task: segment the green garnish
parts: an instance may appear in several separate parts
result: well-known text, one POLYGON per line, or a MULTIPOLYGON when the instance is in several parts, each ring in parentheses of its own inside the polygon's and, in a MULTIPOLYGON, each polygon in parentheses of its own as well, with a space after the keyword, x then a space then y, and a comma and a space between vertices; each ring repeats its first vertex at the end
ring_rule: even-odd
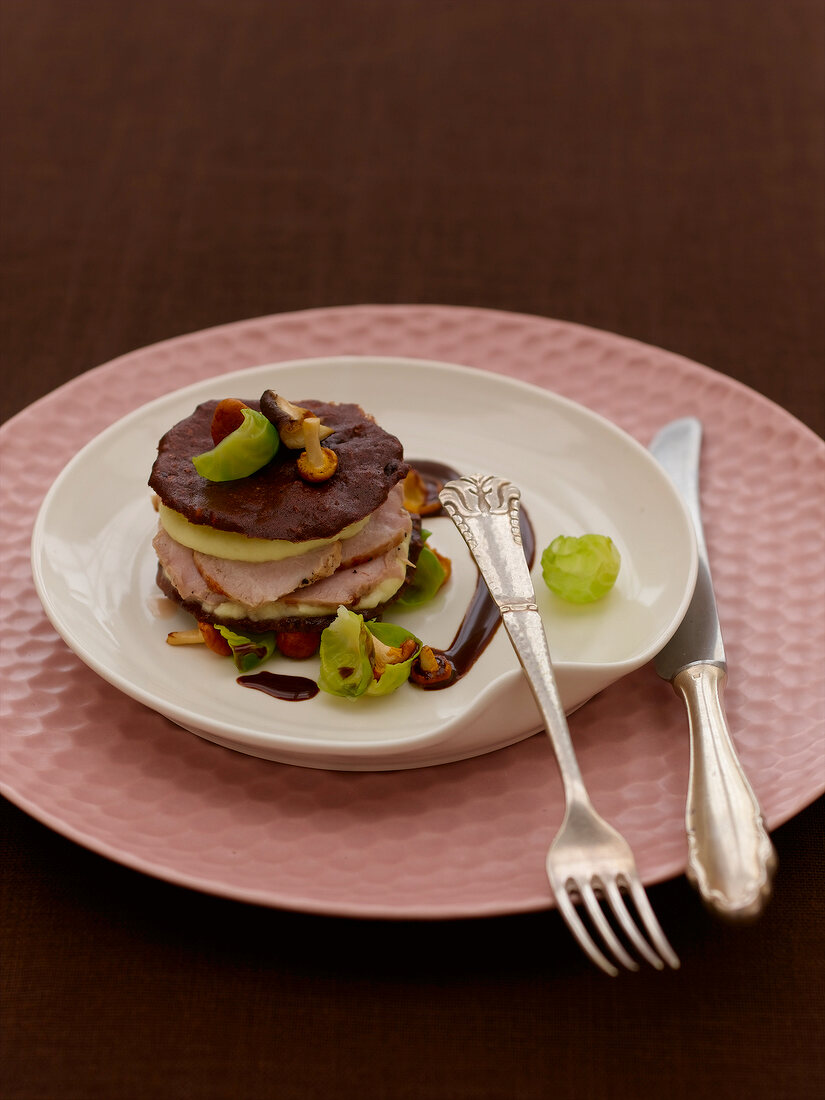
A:
POLYGON ((248 407, 242 409, 243 423, 223 439, 211 450, 194 457, 192 461, 198 473, 203 477, 214 482, 224 482, 249 476, 267 464, 278 451, 280 440, 277 429, 264 415, 248 407))
POLYGON ((593 602, 604 597, 614 585, 619 572, 621 560, 619 551, 608 536, 593 534, 586 534, 581 536, 558 536, 543 552, 541 558, 542 574, 549 589, 562 599, 574 603, 583 604, 593 602))
POLYGON ((409 679, 412 663, 422 647, 419 640, 407 630, 394 624, 381 622, 371 622, 366 624, 373 643, 371 658, 373 669, 373 679, 367 689, 367 695, 388 695, 409 679), (402 651, 402 647, 408 642, 407 651, 402 651), (408 656, 404 657, 403 652, 408 652, 408 656), (374 678, 377 670, 378 678, 374 678))
MULTIPOLYGON (((404 590, 402 595, 397 602, 400 606, 411 607, 419 606, 427 602, 435 596, 445 581, 447 572, 436 554, 424 544, 418 557, 411 582, 404 590)), ((425 542, 431 532, 422 530, 422 536, 425 542)))
POLYGON ((386 696, 408 679, 412 663, 420 648, 420 642, 408 631, 393 624, 365 622, 363 617, 341 606, 333 623, 323 631, 319 650, 320 670, 318 685, 321 690, 336 696, 354 699, 364 694, 386 696))
POLYGON ((367 652, 367 630, 362 617, 339 606, 336 620, 322 632, 319 652, 320 662, 319 688, 330 694, 352 698, 356 698, 365 692, 372 677, 372 670, 367 652))
POLYGON ((250 671, 268 659, 274 654, 276 647, 276 636, 274 632, 268 632, 251 636, 239 634, 224 626, 215 627, 231 647, 234 662, 239 671, 244 673, 250 671))

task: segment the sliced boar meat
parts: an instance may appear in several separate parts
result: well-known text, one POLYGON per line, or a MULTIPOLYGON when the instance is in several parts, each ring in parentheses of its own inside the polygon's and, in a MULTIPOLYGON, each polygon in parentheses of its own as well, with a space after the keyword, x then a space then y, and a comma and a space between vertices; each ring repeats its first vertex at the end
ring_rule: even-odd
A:
POLYGON ((383 555, 354 567, 340 568, 333 574, 307 587, 284 596, 283 603, 287 605, 306 603, 314 606, 335 609, 341 604, 350 606, 385 581, 397 579, 399 586, 405 579, 407 562, 405 546, 392 549, 383 555))
POLYGON ((193 551, 177 543, 161 529, 155 541, 159 559, 157 583, 161 591, 199 621, 229 626, 240 632, 259 632, 273 630, 320 632, 333 621, 339 601, 349 606, 355 606, 371 592, 376 594, 368 609, 359 609, 366 619, 379 615, 402 587, 410 562, 415 562, 421 547, 419 519, 413 516, 413 530, 408 546, 406 542, 372 563, 354 568, 341 568, 333 575, 269 605, 243 613, 243 605, 236 604, 237 612, 226 611, 227 598, 210 590, 194 564, 193 551), (384 580, 394 581, 378 592, 374 589, 384 580), (319 602, 304 606, 312 596, 314 590, 319 602))
POLYGON ((210 590, 204 578, 195 565, 193 551, 175 540, 160 526, 153 542, 160 564, 182 600, 186 602, 195 601, 206 604, 218 602, 218 598, 210 590))
POLYGON ((398 485, 390 493, 386 502, 374 512, 365 528, 355 536, 342 542, 341 547, 342 553, 341 568, 358 565, 377 557, 398 546, 409 536, 412 528, 412 519, 410 514, 403 506, 404 493, 403 485, 398 485))
POLYGON ((337 542, 303 554, 268 562, 251 562, 235 561, 195 552, 194 563, 209 589, 249 608, 255 608, 278 600, 285 595, 304 588, 314 582, 332 575, 341 563, 341 543, 337 542))

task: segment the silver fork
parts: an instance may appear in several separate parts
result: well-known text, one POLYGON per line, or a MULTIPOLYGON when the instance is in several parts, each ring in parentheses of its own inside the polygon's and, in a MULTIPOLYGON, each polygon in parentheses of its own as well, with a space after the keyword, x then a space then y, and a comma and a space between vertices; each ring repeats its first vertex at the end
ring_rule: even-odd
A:
POLYGON ((620 972, 607 955, 629 970, 638 970, 638 965, 621 941, 602 908, 603 901, 632 948, 655 968, 679 967, 679 961, 661 930, 641 883, 630 847, 624 838, 597 814, 588 796, 575 753, 553 671, 549 650, 522 544, 519 519, 520 491, 510 482, 491 475, 466 476, 445 484, 439 498, 466 542, 492 595, 539 707, 559 765, 566 803, 564 819, 547 855, 547 874, 560 912, 581 947, 600 968, 613 977, 620 972), (627 906, 625 897, 629 895, 648 938, 643 937, 627 906), (583 905, 593 931, 601 940, 601 949, 578 912, 577 904, 583 905))

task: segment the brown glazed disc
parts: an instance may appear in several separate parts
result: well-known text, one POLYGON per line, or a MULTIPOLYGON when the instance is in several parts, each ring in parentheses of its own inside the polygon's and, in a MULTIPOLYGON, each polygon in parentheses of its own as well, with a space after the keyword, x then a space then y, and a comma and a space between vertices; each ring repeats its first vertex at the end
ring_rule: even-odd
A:
MULTIPOLYGON (((337 404, 308 400, 298 402, 335 430, 322 443, 338 455, 337 472, 325 483, 306 483, 298 475, 296 461, 300 452, 281 445, 273 461, 249 477, 221 483, 207 481, 196 472, 191 458, 213 448, 210 426, 217 399, 201 403, 190 416, 174 425, 160 440, 149 483, 164 504, 194 523, 257 538, 295 542, 330 537, 376 510, 386 499, 390 491, 408 472, 400 440, 386 432, 357 404, 337 404)), ((259 401, 247 400, 249 407, 259 410, 259 401)))

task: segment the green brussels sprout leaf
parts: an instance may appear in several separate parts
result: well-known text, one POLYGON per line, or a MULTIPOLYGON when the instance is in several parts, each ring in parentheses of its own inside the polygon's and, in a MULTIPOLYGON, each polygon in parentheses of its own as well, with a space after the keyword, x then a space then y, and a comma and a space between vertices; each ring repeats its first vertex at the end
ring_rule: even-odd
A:
POLYGON ((251 635, 245 635, 237 633, 226 627, 219 625, 215 627, 231 647, 234 662, 239 671, 246 673, 271 658, 276 648, 276 636, 274 632, 251 635))
POLYGON ((199 475, 213 482, 224 482, 249 476, 267 464, 278 451, 280 439, 277 429, 264 415, 248 407, 242 409, 243 423, 223 439, 211 450, 194 457, 192 461, 199 475))
POLYGON ((317 686, 327 693, 351 699, 367 693, 373 696, 390 694, 408 679, 412 662, 420 648, 420 642, 409 631, 393 624, 375 622, 364 623, 363 617, 340 606, 335 621, 322 632, 319 654, 321 668, 317 686), (402 647, 411 642, 407 647, 402 657, 402 647))
POLYGON ((420 651, 421 643, 411 632, 397 625, 383 622, 370 622, 365 625, 373 638, 373 679, 367 689, 367 694, 376 696, 390 694, 409 679, 412 663, 420 651), (408 656, 403 660, 401 654, 402 648, 406 642, 414 642, 414 647, 408 646, 408 656), (382 669, 378 657, 386 658, 382 669), (376 667, 380 670, 378 680, 374 676, 376 667))
POLYGON ((336 619, 322 633, 319 651, 320 665, 319 688, 329 694, 349 698, 356 698, 365 692, 373 678, 372 669, 369 658, 367 630, 362 617, 339 606, 336 619))
POLYGON ((434 552, 425 545, 419 555, 411 582, 407 587, 397 602, 400 606, 411 608, 423 605, 435 596, 445 581, 446 571, 434 552))

